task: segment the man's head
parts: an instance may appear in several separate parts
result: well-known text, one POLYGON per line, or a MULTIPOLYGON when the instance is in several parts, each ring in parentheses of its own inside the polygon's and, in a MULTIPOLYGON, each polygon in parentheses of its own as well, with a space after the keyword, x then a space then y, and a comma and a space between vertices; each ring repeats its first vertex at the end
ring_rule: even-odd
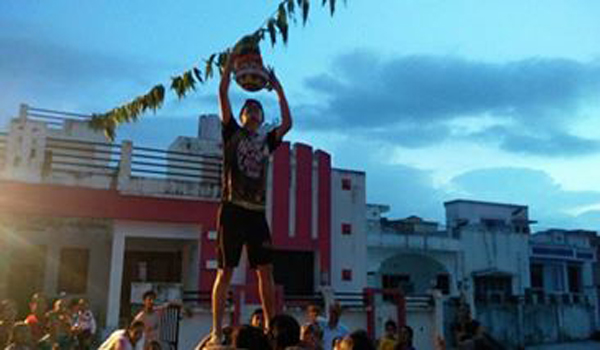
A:
POLYGON ((412 328, 408 325, 404 325, 400 327, 398 334, 398 342, 402 344, 408 345, 412 345, 414 332, 412 328))
POLYGON ((56 300, 55 299, 53 306, 53 311, 58 312, 65 312, 67 308, 66 300, 61 298, 56 300))
POLYGON ((85 311, 89 309, 89 303, 87 299, 81 298, 83 299, 79 299, 78 304, 78 309, 81 310, 85 311))
POLYGON ((386 336, 391 338, 395 338, 397 332, 397 328, 396 323, 392 320, 388 320, 385 324, 385 332, 386 336))
POLYGON ((129 326, 127 330, 128 337, 133 345, 134 345, 142 338, 144 330, 145 325, 143 321, 139 320, 135 321, 133 321, 129 326))
POLYGON ((149 311, 153 310, 154 306, 154 302, 157 296, 155 292, 151 290, 146 292, 143 295, 143 301, 145 311, 149 311))
POLYGON ((248 129, 255 131, 261 126, 264 120, 264 113, 262 105, 258 100, 252 99, 247 99, 244 104, 240 112, 240 120, 243 126, 248 129))
POLYGON ((262 330, 258 328, 252 326, 244 325, 234 331, 233 338, 233 343, 237 349, 259 350, 268 349, 270 348, 270 346, 268 338, 262 330))
POLYGON ((280 314, 273 318, 270 323, 271 328, 270 331, 270 335, 273 342, 273 348, 276 350, 284 349, 290 346, 296 346, 300 341, 300 326, 294 317, 284 314, 280 314))
POLYGON ((375 346, 373 342, 369 337, 366 331, 362 330, 357 330, 348 335, 345 336, 341 342, 340 347, 341 350, 376 350, 375 346))
POLYGON ((307 315, 308 321, 309 323, 313 323, 317 322, 317 319, 319 315, 320 317, 321 310, 319 306, 315 304, 312 304, 308 306, 307 311, 307 315))
POLYGON ((250 320, 250 325, 254 327, 260 328, 264 328, 264 313, 262 309, 258 307, 253 313, 250 320))
POLYGON ((305 326, 302 326, 301 331, 301 340, 305 343, 311 346, 316 347, 318 345, 322 345, 323 339, 323 331, 320 326, 316 323, 311 323, 305 326))

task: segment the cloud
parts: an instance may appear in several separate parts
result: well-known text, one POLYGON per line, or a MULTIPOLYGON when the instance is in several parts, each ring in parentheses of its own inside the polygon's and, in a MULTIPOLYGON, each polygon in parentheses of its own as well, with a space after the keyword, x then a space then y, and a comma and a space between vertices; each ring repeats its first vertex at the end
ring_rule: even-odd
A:
POLYGON ((543 145, 536 146, 536 139, 505 130, 497 135, 493 128, 485 135, 493 138, 478 140, 500 142, 503 149, 512 152, 526 152, 543 156, 583 154, 598 150, 597 142, 580 138, 567 132, 569 125, 585 104, 600 95, 600 62, 581 63, 573 60, 545 58, 535 58, 505 63, 478 62, 455 57, 437 56, 407 56, 384 60, 372 52, 358 51, 337 57, 329 73, 311 77, 305 80, 305 87, 315 95, 316 102, 303 104, 297 108, 308 117, 299 125, 307 130, 322 129, 346 130, 368 138, 378 136, 403 147, 419 147, 429 145, 451 137, 457 137, 449 126, 449 122, 480 115, 490 115, 508 122, 516 129, 542 134, 543 145), (424 135, 433 131, 433 136, 424 135))
POLYGON ((40 107, 56 109, 64 108, 81 112, 102 112, 124 101, 124 96, 134 97, 148 89, 156 82, 154 77, 164 71, 164 76, 168 76, 166 64, 150 60, 104 53, 98 53, 69 47, 43 37, 8 37, 0 33, 0 56, 2 60, 0 67, 0 79, 2 90, 6 90, 0 102, 0 121, 6 121, 16 113, 19 103, 26 103, 40 107))
POLYGON ((528 205, 530 209, 530 215, 533 220, 537 220, 542 227, 580 228, 594 228, 593 224, 600 227, 600 215, 596 212, 590 212, 577 215, 569 214, 577 209, 600 204, 600 191, 570 191, 563 188, 550 176, 543 171, 524 168, 510 168, 492 168, 469 171, 453 178, 449 184, 452 189, 449 193, 455 197, 466 197, 477 200, 528 205), (577 227, 577 225, 586 225, 586 227, 577 227))
POLYGON ((600 151, 600 140, 589 139, 575 136, 569 133, 553 130, 546 130, 540 129, 533 133, 527 130, 516 128, 512 129, 502 126, 493 126, 481 132, 472 134, 473 138, 480 141, 489 140, 496 140, 500 148, 506 151, 514 153, 560 157, 566 157, 592 154, 600 151))

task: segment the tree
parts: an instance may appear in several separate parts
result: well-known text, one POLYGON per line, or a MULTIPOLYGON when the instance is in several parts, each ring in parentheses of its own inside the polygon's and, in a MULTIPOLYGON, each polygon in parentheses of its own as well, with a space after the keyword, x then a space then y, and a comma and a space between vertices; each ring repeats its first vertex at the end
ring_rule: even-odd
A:
MULTIPOLYGON (((145 113, 150 110, 154 112, 163 106, 166 90, 164 84, 158 84, 145 94, 137 97, 123 105, 101 114, 93 114, 89 124, 92 129, 104 131, 107 139, 114 140, 117 126, 123 123, 135 122, 145 113)), ((303 25, 306 25, 310 10, 310 0, 284 0, 279 3, 276 11, 256 30, 249 35, 256 40, 257 44, 268 37, 274 47, 278 42, 277 38, 280 36, 285 46, 289 40, 289 22, 297 23, 297 14, 301 15, 303 25)), ((203 84, 213 77, 215 68, 221 71, 232 48, 228 47, 221 52, 213 53, 207 59, 201 60, 203 67, 195 66, 179 75, 171 77, 170 90, 175 93, 178 99, 184 98, 199 85, 203 84)), ((321 0, 324 8, 327 4, 332 17, 336 11, 336 0, 321 0)))

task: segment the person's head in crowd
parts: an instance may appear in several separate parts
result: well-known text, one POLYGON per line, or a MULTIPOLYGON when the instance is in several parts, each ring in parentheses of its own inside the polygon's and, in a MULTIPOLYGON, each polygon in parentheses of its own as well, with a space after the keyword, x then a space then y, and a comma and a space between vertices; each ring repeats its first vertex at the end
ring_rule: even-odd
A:
POLYGON ((44 294, 40 293, 35 293, 32 297, 29 304, 31 314, 39 315, 43 315, 46 313, 48 305, 47 300, 44 294))
POLYGON ((284 314, 274 316, 270 323, 270 335, 272 342, 273 349, 277 350, 281 350, 287 347, 299 345, 300 339, 300 326, 297 320, 292 316, 284 314))
POLYGON ((69 312, 73 315, 77 314, 79 312, 80 308, 80 299, 76 298, 71 298, 68 304, 69 312))
POLYGON ((314 304, 312 304, 308 306, 306 315, 307 315, 308 324, 309 323, 316 323, 321 313, 321 309, 318 305, 314 304))
POLYGON ((271 346, 267 337, 262 329, 249 325, 244 325, 234 330, 233 335, 233 344, 237 349, 256 350, 268 350, 271 346))
POLYGON ((13 325, 11 334, 9 342, 10 344, 21 345, 28 345, 31 341, 31 335, 29 326, 23 322, 18 322, 13 325))
POLYGON ((301 340, 304 345, 311 349, 323 349, 323 330, 318 323, 309 323, 301 328, 301 340))
POLYGON ((342 342, 344 337, 340 336, 337 336, 332 339, 332 343, 331 345, 332 349, 336 350, 340 350, 341 348, 342 342))
POLYGON ((17 306, 14 300, 8 299, 4 299, 0 304, 0 321, 2 321, 12 323, 15 321, 18 313, 17 306))
POLYGON ((87 299, 83 298, 82 298, 78 300, 78 310, 81 311, 85 311, 89 310, 89 303, 87 299))
POLYGON ((157 295, 153 290, 149 290, 143 294, 143 300, 144 310, 148 312, 152 312, 154 308, 154 303, 157 296, 157 295))
POLYGON ((150 350, 161 350, 162 348, 159 342, 157 341, 153 341, 149 343, 148 348, 150 350))
POLYGON ((127 336, 129 339, 132 345, 136 345, 143 335, 145 325, 143 321, 139 320, 135 321, 133 321, 129 326, 127 330, 127 336))
POLYGON ((357 330, 344 337, 341 342, 339 348, 341 350, 376 350, 375 346, 373 342, 368 335, 366 331, 362 330, 357 330))
POLYGON ((414 332, 412 328, 407 325, 403 325, 399 328, 398 333, 398 344, 399 344, 405 347, 412 347, 413 345, 413 340, 414 332))
POLYGON ((398 331, 397 328, 396 322, 392 320, 387 320, 384 327, 385 331, 385 337, 395 339, 397 336, 398 331))
POLYGON ((54 300, 52 311, 56 313, 63 313, 67 311, 67 303, 66 299, 62 298, 61 298, 54 300))
POLYGON ((250 323, 251 326, 263 329, 264 327, 264 313, 262 309, 263 308, 257 308, 252 314, 251 316, 250 323))
POLYGON ((342 310, 341 305, 337 302, 333 302, 329 307, 328 322, 330 327, 336 327, 339 322, 341 316, 342 310))

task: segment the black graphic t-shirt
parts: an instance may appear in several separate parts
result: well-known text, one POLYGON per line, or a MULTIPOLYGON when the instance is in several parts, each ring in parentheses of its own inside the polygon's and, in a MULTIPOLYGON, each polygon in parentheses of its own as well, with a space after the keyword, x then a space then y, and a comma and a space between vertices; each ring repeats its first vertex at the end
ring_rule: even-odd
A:
POLYGON ((239 126, 236 120, 232 116, 228 123, 222 125, 223 148, 224 152, 222 196, 223 201, 233 203, 249 209, 262 211, 265 209, 267 168, 269 155, 277 148, 281 142, 276 136, 275 129, 266 134, 255 133, 239 126))

